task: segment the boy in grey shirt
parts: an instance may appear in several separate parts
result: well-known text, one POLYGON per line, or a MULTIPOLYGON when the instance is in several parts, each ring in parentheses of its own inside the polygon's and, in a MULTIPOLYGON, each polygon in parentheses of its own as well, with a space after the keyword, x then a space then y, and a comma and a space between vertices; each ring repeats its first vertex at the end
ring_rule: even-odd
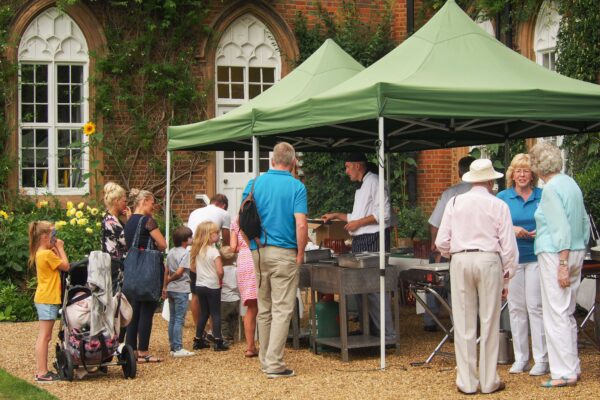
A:
POLYGON ((168 334, 170 345, 170 354, 174 357, 185 357, 194 355, 195 354, 183 348, 182 341, 183 327, 188 306, 190 290, 190 281, 189 270, 190 264, 189 253, 186 248, 193 235, 192 231, 187 227, 183 226, 176 229, 173 236, 173 240, 176 247, 169 251, 167 258, 167 262, 168 274, 166 274, 163 289, 169 301, 169 309, 170 315, 168 329, 168 334))

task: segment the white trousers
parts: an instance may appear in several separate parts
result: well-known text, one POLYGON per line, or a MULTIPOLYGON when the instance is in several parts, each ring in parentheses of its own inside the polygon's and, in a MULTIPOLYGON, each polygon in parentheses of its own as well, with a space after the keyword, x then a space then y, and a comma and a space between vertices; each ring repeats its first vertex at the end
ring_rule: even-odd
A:
POLYGON ((456 386, 464 392, 471 393, 476 391, 479 384, 482 393, 488 393, 497 389, 500 383, 500 379, 497 373, 497 366, 499 343, 499 332, 501 301, 501 295, 503 284, 503 275, 500 257, 497 253, 486 252, 455 253, 451 259, 450 274, 451 286, 452 309, 455 334, 454 342, 457 366, 456 386), (480 320, 480 336, 479 369, 477 372, 477 319, 478 313, 480 320))
POLYGON ((562 378, 573 379, 581 372, 577 346, 577 324, 573 314, 575 310, 577 293, 581 279, 581 270, 585 253, 584 249, 579 251, 571 251, 569 255, 570 277, 570 286, 564 289, 559 286, 557 278, 559 263, 559 253, 542 253, 538 255, 541 283, 541 288, 543 307, 543 319, 548 351, 549 365, 552 379, 558 379, 562 378))
POLYGON ((547 363, 548 359, 542 311, 542 303, 539 270, 537 262, 519 264, 513 277, 509 283, 508 304, 511 330, 512 334, 515 362, 526 364, 529 360, 529 330, 531 330, 531 335, 533 359, 537 363, 547 363))

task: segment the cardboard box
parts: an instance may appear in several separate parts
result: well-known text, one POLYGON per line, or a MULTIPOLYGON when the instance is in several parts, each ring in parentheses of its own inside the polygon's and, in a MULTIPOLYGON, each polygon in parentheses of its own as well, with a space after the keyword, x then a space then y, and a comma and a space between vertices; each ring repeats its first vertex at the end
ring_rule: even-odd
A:
POLYGON ((345 240, 350 238, 349 234, 344 228, 347 222, 341 221, 331 221, 331 223, 327 224, 309 223, 308 225, 309 229, 313 230, 315 237, 315 244, 319 245, 327 239, 340 239, 345 240))

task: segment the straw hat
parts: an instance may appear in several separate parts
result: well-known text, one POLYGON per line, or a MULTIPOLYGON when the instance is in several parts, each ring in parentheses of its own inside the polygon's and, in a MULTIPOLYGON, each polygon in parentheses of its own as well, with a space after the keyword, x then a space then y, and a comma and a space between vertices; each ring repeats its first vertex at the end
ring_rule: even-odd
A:
POLYGON ((498 172, 494 170, 492 163, 489 159, 477 159, 470 164, 470 170, 463 175, 462 180, 465 182, 474 183, 491 181, 503 177, 503 174, 498 172))

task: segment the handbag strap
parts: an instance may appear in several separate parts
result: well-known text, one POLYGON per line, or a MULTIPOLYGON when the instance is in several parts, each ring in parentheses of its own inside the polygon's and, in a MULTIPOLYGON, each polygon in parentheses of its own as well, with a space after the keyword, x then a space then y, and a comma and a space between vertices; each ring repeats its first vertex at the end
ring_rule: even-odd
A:
POLYGON ((132 243, 130 247, 131 248, 139 248, 139 238, 142 224, 143 220, 146 217, 142 216, 139 221, 134 236, 132 243))
MULTIPOLYGON (((149 232, 147 245, 146 248, 148 250, 155 250, 154 246, 154 242, 149 232)), ((148 218, 150 217, 146 217, 144 218, 148 218)))

